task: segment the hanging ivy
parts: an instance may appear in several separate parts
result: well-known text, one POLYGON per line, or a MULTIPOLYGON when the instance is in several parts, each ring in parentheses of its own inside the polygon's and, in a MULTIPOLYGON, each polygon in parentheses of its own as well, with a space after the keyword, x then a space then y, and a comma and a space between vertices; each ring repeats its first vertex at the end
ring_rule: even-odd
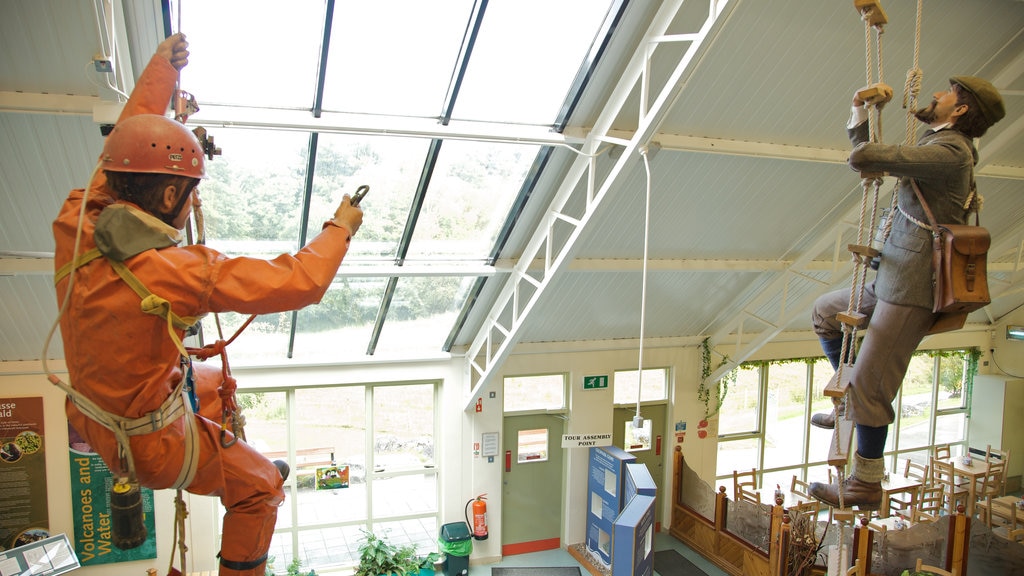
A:
POLYGON ((704 421, 718 413, 723 404, 728 392, 730 385, 735 383, 738 376, 738 368, 735 368, 725 375, 715 385, 716 401, 714 409, 711 408, 711 392, 707 380, 713 371, 729 362, 728 356, 723 355, 722 359, 716 366, 712 367, 711 360, 711 349, 710 338, 706 337, 701 344, 701 354, 702 366, 701 379, 697 390, 698 400, 704 405, 704 421))

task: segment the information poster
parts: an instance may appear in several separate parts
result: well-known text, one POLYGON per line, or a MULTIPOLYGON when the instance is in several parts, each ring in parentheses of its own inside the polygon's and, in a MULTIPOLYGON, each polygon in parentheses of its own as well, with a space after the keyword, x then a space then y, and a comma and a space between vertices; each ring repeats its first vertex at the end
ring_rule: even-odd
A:
POLYGON ((74 522, 74 539, 75 551, 82 566, 157 558, 153 495, 150 489, 142 488, 143 524, 147 531, 147 538, 136 548, 123 550, 115 546, 112 539, 112 522, 110 512, 109 495, 114 479, 109 469, 103 461, 73 428, 68 426, 72 511, 74 522))
POLYGON ((0 487, 0 511, 0 551, 49 538, 49 528, 44 444, 43 401, 41 397, 0 398, 0 487))

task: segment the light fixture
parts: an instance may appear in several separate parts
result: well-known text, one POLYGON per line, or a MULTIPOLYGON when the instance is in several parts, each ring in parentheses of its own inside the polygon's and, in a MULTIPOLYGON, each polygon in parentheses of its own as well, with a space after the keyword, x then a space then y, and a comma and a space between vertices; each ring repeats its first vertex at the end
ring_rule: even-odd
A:
POLYGON ((1018 325, 1007 325, 1006 332, 1006 340, 1024 340, 1024 326, 1018 325))

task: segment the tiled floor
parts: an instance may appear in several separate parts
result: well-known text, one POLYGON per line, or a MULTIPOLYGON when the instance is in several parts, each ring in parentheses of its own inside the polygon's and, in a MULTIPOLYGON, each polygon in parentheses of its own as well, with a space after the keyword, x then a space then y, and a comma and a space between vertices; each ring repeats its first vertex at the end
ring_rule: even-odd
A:
MULTIPOLYGON (((490 576, 492 567, 552 567, 575 566, 580 567, 583 576, 587 576, 590 572, 564 549, 546 551, 505 557, 500 563, 478 566, 470 566, 469 576, 490 576)), ((701 556, 667 533, 658 533, 655 537, 655 551, 674 549, 700 568, 709 576, 727 576, 725 572, 715 566, 701 556)))

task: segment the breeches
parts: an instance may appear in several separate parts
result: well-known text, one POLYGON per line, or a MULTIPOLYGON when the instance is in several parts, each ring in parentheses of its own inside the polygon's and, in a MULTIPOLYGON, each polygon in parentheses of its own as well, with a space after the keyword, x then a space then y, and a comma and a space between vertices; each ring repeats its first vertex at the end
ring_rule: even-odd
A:
MULTIPOLYGON (((934 324, 936 315, 926 308, 898 305, 879 300, 875 296, 872 284, 865 288, 859 311, 869 316, 869 324, 852 368, 844 368, 843 376, 851 385, 847 407, 855 424, 874 427, 886 426, 895 420, 892 403, 902 383, 911 359, 921 341, 934 324)), ((812 317, 815 333, 826 340, 843 337, 841 323, 835 319, 837 313, 847 311, 849 306, 849 290, 841 289, 823 295, 816 300, 812 317)))

